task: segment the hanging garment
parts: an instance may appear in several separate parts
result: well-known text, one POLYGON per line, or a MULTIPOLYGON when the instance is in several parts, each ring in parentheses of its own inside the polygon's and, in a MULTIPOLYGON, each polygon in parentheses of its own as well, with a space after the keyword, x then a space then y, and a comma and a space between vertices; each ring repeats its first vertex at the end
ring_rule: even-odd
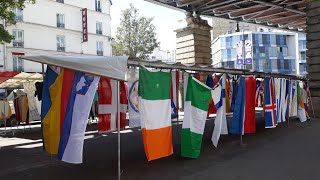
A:
POLYGON ((228 134, 228 131, 226 117, 226 113, 225 102, 226 104, 225 97, 225 92, 226 74, 223 74, 219 81, 218 87, 219 85, 221 88, 220 99, 218 100, 213 99, 215 102, 216 100, 215 105, 217 109, 216 119, 215 120, 215 124, 211 140, 212 140, 213 145, 216 147, 218 146, 218 142, 220 137, 220 135, 228 134))
POLYGON ((140 67, 139 72, 139 87, 140 107, 141 123, 144 146, 145 151, 148 161, 157 159, 168 156, 173 154, 172 138, 171 115, 170 85, 171 77, 170 72, 152 72, 148 70, 143 67, 140 67))
POLYGON ((22 122, 26 122, 24 123, 29 124, 29 120, 27 115, 29 110, 28 105, 28 100, 27 95, 23 95, 21 98, 21 118, 22 122))
POLYGON ((302 86, 303 88, 303 83, 300 81, 298 81, 297 84, 297 93, 298 109, 298 116, 301 122, 305 122, 307 120, 304 104, 303 99, 302 95, 303 97, 303 91, 302 86))
MULTIPOLYGON (((107 78, 101 78, 99 84, 98 88, 99 98, 99 104, 98 111, 99 115, 98 130, 100 132, 106 132, 115 131, 119 127, 117 119, 117 111, 118 105, 117 101, 118 96, 117 93, 118 91, 117 82, 118 81, 107 78)), ((126 86, 124 82, 120 82, 120 110, 119 108, 120 114, 120 129, 125 128, 126 124, 127 101, 127 92, 126 94, 127 89, 126 86)))
POLYGON ((129 69, 128 72, 128 100, 129 122, 129 126, 132 127, 139 127, 141 126, 139 108, 139 102, 138 87, 139 82, 138 78, 138 74, 135 69, 129 69))
POLYGON ((179 83, 179 76, 180 72, 178 71, 172 71, 171 74, 171 90, 170 94, 171 100, 171 119, 176 119, 178 116, 178 112, 179 106, 178 101, 179 83))
MULTIPOLYGON (((215 114, 216 112, 217 111, 212 98, 210 98, 210 102, 208 112, 208 116, 211 114, 215 114)), ((208 75, 206 82, 206 85, 211 88, 215 87, 214 86, 214 83, 212 75, 208 75)))
POLYGON ((40 102, 42 99, 42 95, 43 91, 42 93, 43 89, 42 91, 43 87, 43 83, 41 82, 36 82, 35 85, 36 89, 35 93, 35 97, 37 97, 40 102))
POLYGON ((36 90, 35 83, 33 82, 25 82, 23 85, 23 87, 27 95, 28 100, 29 114, 29 121, 40 120, 40 115, 38 111, 37 105, 35 99, 34 94, 36 90))
POLYGON ((265 87, 264 92, 265 98, 265 128, 275 128, 277 124, 276 119, 276 107, 274 89, 273 78, 267 77, 266 77, 264 81, 265 87))
POLYGON ((207 112, 209 106, 210 100, 213 97, 217 101, 219 101, 219 97, 221 92, 221 88, 220 86, 211 92, 211 88, 205 85, 193 77, 189 76, 188 81, 187 93, 185 101, 185 113, 182 127, 181 138, 181 156, 191 158, 198 158, 200 154, 201 148, 202 138, 206 122, 207 112))
POLYGON ((10 118, 12 116, 12 112, 8 101, 0 101, 0 117, 1 115, 0 119, 2 120, 10 118))

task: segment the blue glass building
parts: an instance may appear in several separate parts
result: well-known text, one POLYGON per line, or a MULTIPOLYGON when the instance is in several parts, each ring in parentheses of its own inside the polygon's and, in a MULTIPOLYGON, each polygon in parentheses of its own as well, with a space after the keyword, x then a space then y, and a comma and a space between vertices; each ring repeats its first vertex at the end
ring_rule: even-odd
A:
POLYGON ((213 60, 213 64, 215 67, 236 68, 242 68, 243 66, 236 64, 237 53, 236 48, 237 43, 241 41, 243 37, 247 40, 252 40, 252 53, 253 63, 250 65, 246 65, 247 69, 264 72, 272 72, 288 74, 292 74, 305 73, 306 67, 306 50, 305 46, 306 42, 305 34, 301 34, 286 32, 245 32, 244 34, 240 32, 238 33, 222 35, 213 40, 212 47, 213 60))

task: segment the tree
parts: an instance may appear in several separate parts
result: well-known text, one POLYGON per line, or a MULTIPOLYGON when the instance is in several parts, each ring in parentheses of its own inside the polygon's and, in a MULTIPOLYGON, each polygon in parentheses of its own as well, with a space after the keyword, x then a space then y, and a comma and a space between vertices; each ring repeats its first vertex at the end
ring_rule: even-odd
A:
MULTIPOLYGON (((12 11, 15 9, 24 9, 25 5, 24 4, 26 0, 1 0, 0 3, 0 19, 3 22, 0 21, 0 44, 6 43, 10 43, 13 39, 14 38, 5 28, 5 26, 13 25, 16 24, 15 15, 16 14, 12 11)), ((36 0, 31 0, 27 1, 34 4, 36 0)))
POLYGON ((159 47, 160 43, 158 42, 156 37, 157 35, 155 31, 156 27, 152 24, 153 18, 149 18, 145 17, 139 15, 138 9, 133 6, 133 4, 130 4, 130 8, 126 9, 127 10, 122 11, 122 16, 120 20, 120 25, 117 29, 115 41, 112 45, 114 55, 126 55, 131 57, 135 57, 145 60, 152 52, 155 48, 159 47))

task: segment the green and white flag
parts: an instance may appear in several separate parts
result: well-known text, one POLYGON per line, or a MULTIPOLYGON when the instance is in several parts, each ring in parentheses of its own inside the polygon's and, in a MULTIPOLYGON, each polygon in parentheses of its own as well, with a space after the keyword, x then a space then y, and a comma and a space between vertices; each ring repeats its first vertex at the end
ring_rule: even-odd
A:
POLYGON ((195 158, 199 157, 201 149, 202 139, 206 121, 208 108, 212 94, 216 94, 215 90, 213 90, 193 77, 189 76, 188 79, 188 83, 185 101, 184 112, 184 118, 182 127, 181 140, 181 156, 191 158, 195 158))

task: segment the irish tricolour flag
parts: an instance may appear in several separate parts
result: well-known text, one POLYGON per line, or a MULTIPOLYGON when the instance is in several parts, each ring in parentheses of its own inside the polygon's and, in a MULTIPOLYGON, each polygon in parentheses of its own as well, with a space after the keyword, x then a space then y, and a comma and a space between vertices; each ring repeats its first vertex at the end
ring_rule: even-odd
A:
MULTIPOLYGON (((184 111, 184 117, 182 129, 181 146, 181 156, 191 158, 196 158, 200 155, 202 139, 206 121, 207 114, 212 93, 215 94, 213 90, 193 77, 189 76, 188 79, 184 111)), ((220 93, 221 89, 217 91, 220 93)))
POLYGON ((153 71, 155 72, 150 71, 143 67, 139 68, 139 89, 138 87, 140 103, 139 101, 139 108, 141 119, 141 124, 143 139, 144 147, 147 158, 149 161, 163 157, 173 154, 172 138, 171 117, 171 106, 170 91, 171 75, 169 72, 153 71))

